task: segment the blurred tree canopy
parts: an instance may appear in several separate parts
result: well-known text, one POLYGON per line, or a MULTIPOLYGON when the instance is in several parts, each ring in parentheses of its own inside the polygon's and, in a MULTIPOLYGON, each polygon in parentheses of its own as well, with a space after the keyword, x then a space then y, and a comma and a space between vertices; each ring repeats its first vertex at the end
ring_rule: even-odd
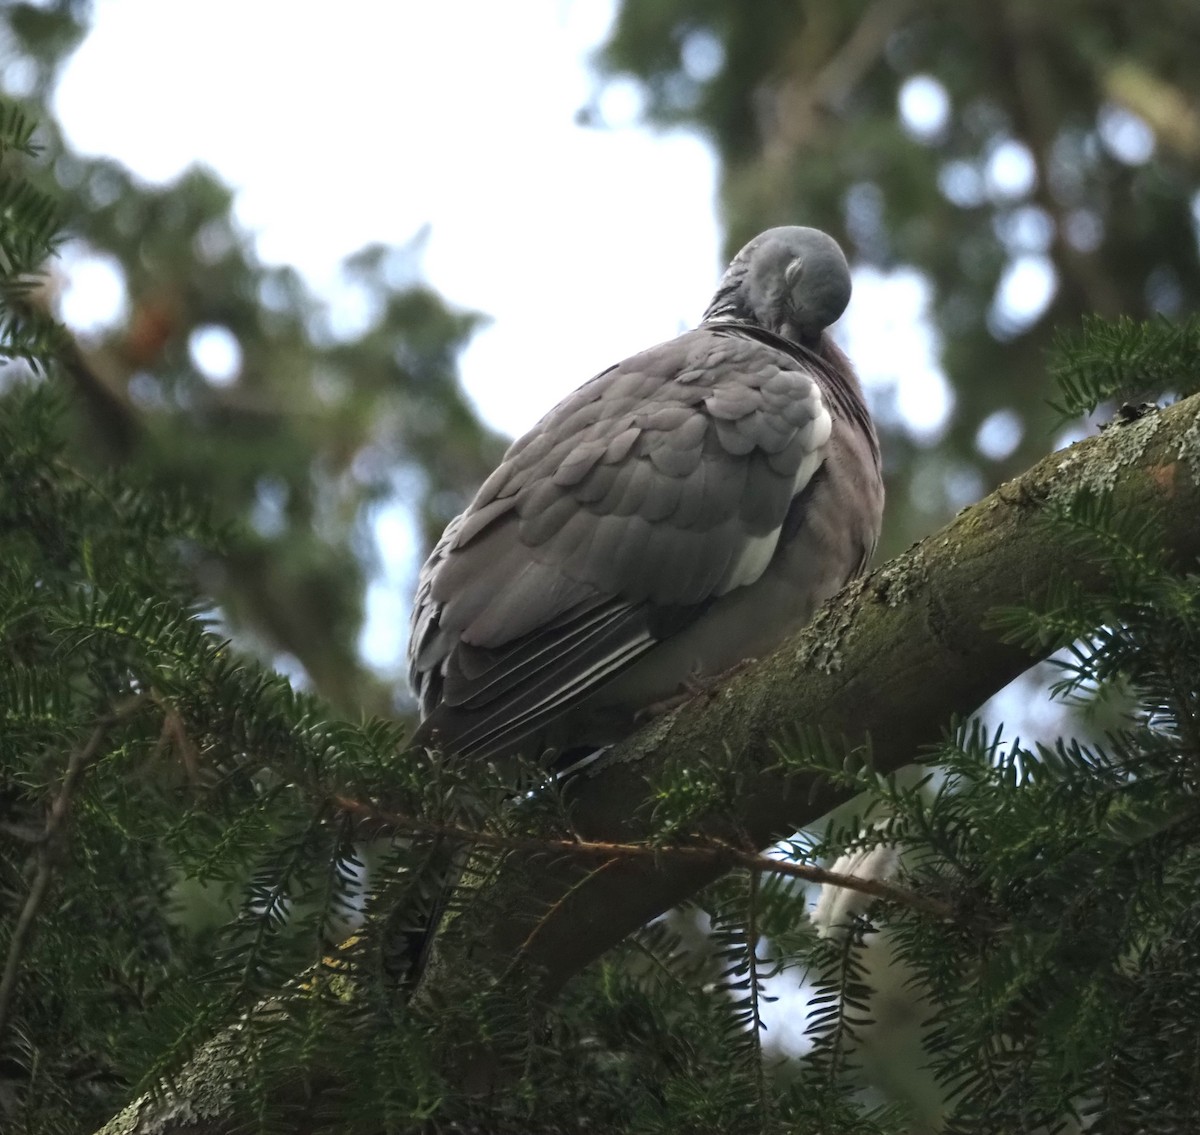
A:
POLYGON ((644 92, 647 119, 664 126, 693 125, 711 139, 720 157, 722 213, 730 252, 767 225, 807 223, 834 233, 858 268, 915 268, 928 289, 928 312, 954 403, 946 431, 931 439, 915 437, 895 404, 896 384, 918 382, 909 359, 895 358, 891 385, 876 387, 873 407, 883 432, 890 489, 885 551, 896 550, 1054 446, 1044 359, 1055 328, 1074 326, 1084 313, 1146 317, 1193 311, 1199 300, 1200 75, 1191 62, 1200 46, 1200 7, 1186 0, 946 3, 941 0, 847 0, 835 4, 776 0, 744 5, 723 0, 625 0, 597 62, 605 75, 634 79, 644 92))
POLYGON ((231 216, 232 192, 203 167, 194 167, 173 184, 147 187, 116 162, 72 154, 45 109, 59 70, 88 27, 89 3, 7 4, 0 11, 0 69, 20 80, 27 104, 41 111, 42 184, 59 201, 66 227, 65 271, 96 258, 118 274, 124 294, 120 318, 83 341, 71 368, 80 449, 96 467, 135 467, 153 480, 210 505, 225 534, 222 549, 196 547, 193 570, 243 644, 299 673, 343 711, 393 712, 406 706, 407 691, 395 675, 375 675, 359 658, 365 586, 378 567, 371 523, 378 507, 398 501, 417 510, 419 539, 437 534, 499 457, 500 441, 480 425, 457 385, 456 355, 482 317, 452 308, 419 280, 420 237, 407 248, 366 248, 346 264, 346 281, 368 313, 365 329, 342 329, 293 270, 264 267, 231 216), (205 343, 223 348, 225 369, 206 368, 205 343))
MULTIPOLYGON (((147 187, 114 162, 70 153, 48 110, 57 74, 92 18, 81 0, 0 4, 0 85, 20 106, 0 118, 0 326, 7 355, 0 387, 0 1128, 38 1134, 92 1132, 143 1091, 138 1130, 168 1132, 497 1130, 1003 1132, 1082 1122, 1092 1131, 1195 1130, 1196 826, 1200 590, 1148 513, 1123 516, 1100 494, 1001 503, 1048 514, 1038 538, 1101 565, 1099 593, 1070 578, 1050 580, 1038 611, 1012 607, 995 618, 1026 659, 1073 647, 1058 692, 1079 710, 1042 746, 928 719, 921 784, 906 787, 861 766, 836 743, 781 746, 773 776, 821 779, 808 798, 858 800, 824 828, 786 844, 792 874, 739 848, 723 877, 571 978, 551 1007, 489 968, 487 950, 455 954, 455 941, 504 929, 504 897, 482 886, 462 897, 444 939, 463 967, 414 1005, 399 986, 394 955, 423 859, 444 830, 482 841, 474 876, 503 882, 516 852, 558 843, 526 876, 551 877, 579 837, 577 812, 554 790, 513 809, 498 775, 403 751, 406 692, 363 662, 358 646, 378 508, 409 506, 426 542, 457 512, 500 451, 457 387, 455 357, 482 316, 456 310, 420 281, 419 248, 365 248, 345 269, 369 318, 348 330, 292 271, 264 267, 231 217, 231 191, 199 167, 169 186, 147 187), (120 317, 76 342, 53 325, 61 275, 35 287, 27 271, 54 243, 49 201, 61 210, 63 268, 98 259, 122 281, 120 317), (852 905, 822 938, 806 914, 813 864, 875 853, 892 852, 883 906, 852 905), (770 999, 786 989, 806 1023, 804 1057, 766 1031, 770 999), (505 1073, 488 1094, 466 1074, 477 1052, 499 1053, 505 1073), (42 123, 31 155, 24 111, 42 123)), ((872 386, 888 461, 890 549, 929 532, 969 498, 1033 463, 1061 428, 1045 363, 1051 336, 1092 312, 1109 318, 1059 351, 1060 402, 1084 417, 1102 403, 1195 390, 1198 326, 1113 321, 1184 314, 1196 305, 1200 12, 1187 2, 950 5, 918 1, 625 0, 598 60, 598 84, 624 77, 643 87, 649 121, 703 129, 721 158, 723 215, 731 249, 767 224, 807 222, 838 235, 858 269, 913 272, 924 288, 953 407, 937 437, 915 430, 900 409, 905 359, 872 386)), ((749 771, 714 749, 655 780, 629 863, 732 851, 693 842, 713 814, 737 824, 749 771)), ((1194 437, 1173 420, 1169 455, 1153 414, 1104 434, 1124 454, 1200 474, 1194 437)), ((871 609, 903 609, 904 580, 884 571, 871 609)), ((626 910, 598 909, 575 935, 598 937, 626 910)))

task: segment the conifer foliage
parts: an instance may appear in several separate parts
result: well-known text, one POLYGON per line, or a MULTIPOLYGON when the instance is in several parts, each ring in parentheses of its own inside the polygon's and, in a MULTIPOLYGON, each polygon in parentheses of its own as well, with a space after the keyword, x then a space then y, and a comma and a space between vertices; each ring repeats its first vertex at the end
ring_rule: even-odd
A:
MULTIPOLYGON (((723 805, 735 819, 741 772, 735 758, 678 770, 655 787, 653 838, 641 846, 590 848, 577 841, 565 792, 529 771, 516 798, 511 770, 471 769, 405 750, 403 727, 389 720, 348 720, 232 646, 194 567, 237 535, 182 488, 83 463, 70 445, 64 333, 27 305, 31 275, 54 248, 53 207, 22 173, 34 133, 26 116, 6 108, 0 116, 0 336, 0 541, 0 1129, 41 1134, 94 1132, 133 1098, 222 1101, 191 1130, 404 1132, 450 1130, 689 1132, 1133 1131, 1194 1131, 1200 941, 1195 883, 1200 826, 1200 577, 1167 561, 1153 517, 1120 515, 1100 489, 1046 507, 1046 538, 1081 548, 1107 571, 1102 594, 1062 577, 1039 609, 997 609, 992 617, 1011 639, 1055 659, 1056 730, 1036 741, 953 721, 916 778, 881 777, 815 731, 778 751, 780 770, 822 776, 857 795, 853 807, 773 850, 692 844, 693 817, 723 805), (468 966, 414 997, 397 965, 397 944, 426 899, 411 883, 445 833, 478 847, 446 932, 448 941, 488 928, 490 872, 514 847, 613 858, 719 851, 732 870, 573 979, 555 1004, 532 1013, 521 986, 491 988, 468 966), (870 1065, 883 1031, 879 990, 902 972, 934 1090, 931 1102, 882 1091, 870 1065), (890 879, 845 879, 866 896, 820 933, 809 917, 810 884, 831 882, 822 864, 883 845, 898 852, 890 879), (787 1048, 772 1035, 783 1013, 804 1021, 804 1044, 787 1048), (468 1076, 481 1049, 494 1056, 490 1083, 468 1076)), ((1060 343, 1061 408, 1074 415, 1109 400, 1190 393, 1200 361, 1193 324, 1092 322, 1060 343)))
MULTIPOLYGON (((408 1004, 392 966, 396 927, 413 901, 405 886, 434 832, 449 825, 494 849, 571 836, 553 790, 522 809, 496 803, 501 786, 404 756, 402 730, 382 722, 352 726, 228 647, 186 576, 191 545, 221 538, 194 508, 124 478, 84 475, 63 447, 61 398, 52 380, 12 383, 0 403, 0 765, 4 975, 0 988, 0 1106, 13 1130, 74 1133, 94 1129, 140 1089, 196 1090, 196 1052, 221 1058, 235 1113, 273 1129, 404 1131, 463 1123, 529 1131, 575 1129, 583 1115, 599 1130, 912 1131, 906 1108, 863 1095, 862 1057, 876 1023, 874 943, 883 935, 912 979, 948 1131, 1012 1131, 1082 1122, 1093 1131, 1184 1130, 1197 1119, 1188 1073, 1200 1053, 1195 1035, 1197 776, 1200 730, 1200 586, 1164 563, 1153 523, 1113 513, 1102 496, 1072 499, 1046 519, 1048 537, 1080 544, 1110 571, 1106 595, 1085 595, 1064 578, 1044 609, 995 612, 1007 635, 1056 656, 1063 735, 1035 745, 966 724, 924 760, 930 773, 913 785, 857 768, 832 744, 780 750, 781 765, 813 769, 861 793, 853 813, 785 847, 779 865, 741 868, 574 980, 560 1004, 533 1028, 517 994, 505 1007, 464 976, 431 1004, 408 1004), (805 893, 788 870, 882 843, 902 852, 888 897, 820 939, 807 920, 805 893), (517 1070, 492 1097, 463 1090, 448 1054, 487 1042, 517 1070), (779 997, 807 1018, 808 1053, 782 1051, 763 1022, 779 997)), ((689 815, 736 788, 736 768, 700 767, 660 785, 661 847, 685 843, 689 815)), ((487 886, 460 902, 458 918, 486 921, 487 886)))

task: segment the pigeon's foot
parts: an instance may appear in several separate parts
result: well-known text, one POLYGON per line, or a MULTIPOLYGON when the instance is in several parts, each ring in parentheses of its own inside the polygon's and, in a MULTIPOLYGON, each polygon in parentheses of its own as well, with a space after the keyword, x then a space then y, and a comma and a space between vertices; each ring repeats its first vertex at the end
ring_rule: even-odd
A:
POLYGON ((715 675, 702 675, 694 673, 684 681, 679 692, 642 708, 634 716, 635 725, 640 726, 657 717, 668 713, 694 698, 701 695, 711 696, 719 686, 758 660, 750 657, 741 660, 727 669, 715 675))

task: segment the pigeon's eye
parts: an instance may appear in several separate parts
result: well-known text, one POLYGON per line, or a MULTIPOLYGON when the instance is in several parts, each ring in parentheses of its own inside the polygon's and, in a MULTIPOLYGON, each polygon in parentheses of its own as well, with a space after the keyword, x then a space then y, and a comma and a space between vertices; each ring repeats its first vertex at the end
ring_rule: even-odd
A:
POLYGON ((795 258, 787 267, 784 275, 786 283, 789 289, 793 289, 804 271, 804 263, 802 258, 795 258))

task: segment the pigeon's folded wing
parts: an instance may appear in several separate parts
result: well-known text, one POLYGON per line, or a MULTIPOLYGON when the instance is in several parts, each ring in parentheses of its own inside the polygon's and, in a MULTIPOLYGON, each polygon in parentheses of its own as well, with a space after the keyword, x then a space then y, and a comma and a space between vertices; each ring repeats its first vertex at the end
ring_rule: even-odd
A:
POLYGON ((410 675, 425 718, 421 736, 464 755, 504 753, 696 618, 715 600, 757 581, 776 553, 790 510, 823 462, 837 410, 822 393, 823 359, 800 347, 730 326, 709 325, 632 357, 578 389, 514 445, 464 513, 450 525, 422 571, 413 618, 410 675))

